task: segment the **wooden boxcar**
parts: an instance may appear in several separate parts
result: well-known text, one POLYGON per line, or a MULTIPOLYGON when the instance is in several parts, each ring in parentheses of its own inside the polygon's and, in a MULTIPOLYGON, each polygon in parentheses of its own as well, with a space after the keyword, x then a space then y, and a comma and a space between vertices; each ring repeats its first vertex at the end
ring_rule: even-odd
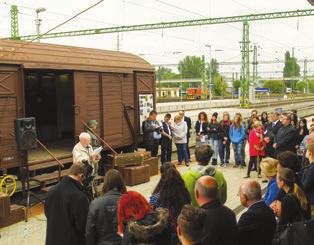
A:
MULTIPOLYGON (((11 168, 20 167, 24 159, 17 149, 15 139, 12 135, 14 131, 14 119, 32 116, 36 117, 38 137, 44 144, 53 147, 67 148, 69 153, 79 134, 84 128, 82 121, 86 122, 91 119, 98 120, 97 133, 115 148, 120 148, 132 145, 135 136, 140 137, 139 96, 148 95, 153 97, 153 108, 155 108, 155 77, 154 68, 147 62, 141 58, 129 53, 40 43, 27 43, 20 41, 0 40, 0 169, 5 171, 11 168), (127 116, 123 108, 127 108, 127 116), (132 126, 135 132, 132 136, 132 126)), ((35 162, 42 161, 35 158, 35 162)))

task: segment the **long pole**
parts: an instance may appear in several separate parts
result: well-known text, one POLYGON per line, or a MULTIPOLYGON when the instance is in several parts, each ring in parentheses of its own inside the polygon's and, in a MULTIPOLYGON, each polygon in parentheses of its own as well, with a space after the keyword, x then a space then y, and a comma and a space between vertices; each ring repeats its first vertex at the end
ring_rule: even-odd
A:
POLYGON ((36 28, 36 33, 38 37, 37 42, 40 42, 40 29, 41 19, 39 18, 39 14, 40 13, 36 12, 36 18, 35 22, 36 28))
POLYGON ((212 58, 211 49, 211 45, 207 46, 209 47, 209 97, 210 105, 211 107, 212 93, 212 58))

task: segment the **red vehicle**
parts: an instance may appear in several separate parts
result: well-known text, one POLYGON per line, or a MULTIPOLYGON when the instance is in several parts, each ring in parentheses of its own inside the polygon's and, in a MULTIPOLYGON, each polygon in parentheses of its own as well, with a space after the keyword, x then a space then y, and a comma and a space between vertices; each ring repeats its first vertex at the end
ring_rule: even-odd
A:
POLYGON ((201 88, 187 88, 186 92, 187 98, 188 99, 193 99, 200 100, 202 97, 202 95, 206 94, 206 97, 208 97, 209 93, 208 94, 208 89, 206 89, 205 93, 204 93, 201 88))

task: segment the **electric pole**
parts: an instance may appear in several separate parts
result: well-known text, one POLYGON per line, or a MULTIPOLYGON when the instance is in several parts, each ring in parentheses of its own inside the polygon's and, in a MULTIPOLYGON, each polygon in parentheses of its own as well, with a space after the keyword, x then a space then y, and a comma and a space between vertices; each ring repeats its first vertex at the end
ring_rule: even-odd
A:
POLYGON ((19 39, 19 35, 18 20, 18 9, 17 5, 12 5, 11 8, 10 12, 11 14, 11 39, 15 40, 19 39))
POLYGON ((243 108, 248 108, 249 106, 249 90, 250 70, 250 51, 249 30, 249 25, 248 21, 244 21, 243 24, 243 34, 241 44, 242 62, 241 71, 241 75, 240 96, 240 107, 243 108))
POLYGON ((309 81, 307 77, 307 71, 308 73, 307 64, 307 60, 305 57, 304 62, 304 66, 303 75, 303 79, 306 83, 306 92, 309 93, 309 81))
POLYGON ((201 88, 202 92, 201 95, 202 93, 201 97, 206 98, 206 66, 205 55, 202 55, 202 84, 201 88))
POLYGON ((36 11, 36 17, 35 21, 36 29, 37 38, 37 42, 40 42, 40 28, 42 19, 39 18, 39 13, 46 11, 46 9, 44 8, 38 8, 34 11, 36 11))

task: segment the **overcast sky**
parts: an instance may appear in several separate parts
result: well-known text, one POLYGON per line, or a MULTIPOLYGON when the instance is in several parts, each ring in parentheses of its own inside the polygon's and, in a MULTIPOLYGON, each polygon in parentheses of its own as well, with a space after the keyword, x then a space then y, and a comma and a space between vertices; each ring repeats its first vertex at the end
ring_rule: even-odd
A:
MULTIPOLYGON (((136 24, 152 23, 157 22, 195 19, 207 17, 218 17, 248 14, 314 8, 305 0, 174 0, 105 0, 104 2, 64 26, 59 28, 58 31, 73 30, 136 24)), ((204 46, 209 43, 212 47, 212 55, 219 61, 241 61, 240 42, 242 35, 242 24, 238 23, 228 24, 189 27, 185 28, 132 32, 120 34, 120 40, 121 50, 141 55, 152 64, 175 64, 186 55, 200 55, 205 54, 209 59, 209 50, 204 46)), ((305 58, 314 59, 314 17, 308 17, 250 22, 250 42, 259 44, 259 60, 268 60, 283 59, 285 51, 295 47, 295 56, 301 60, 305 58)), ((43 33, 98 0, 18 0, 0 0, 0 37, 10 37, 10 4, 17 4, 19 8, 19 23, 20 35, 35 34, 35 9, 42 6, 48 10, 40 15, 43 20, 41 29, 43 33)), ((103 34, 99 35, 66 38, 48 39, 42 42, 116 50, 117 34, 103 34)), ((259 71, 282 71, 282 65, 259 66, 259 71)), ((221 71, 229 71, 239 72, 239 66, 222 66, 221 71)), ((314 74, 314 63, 309 63, 310 73, 314 74)))

